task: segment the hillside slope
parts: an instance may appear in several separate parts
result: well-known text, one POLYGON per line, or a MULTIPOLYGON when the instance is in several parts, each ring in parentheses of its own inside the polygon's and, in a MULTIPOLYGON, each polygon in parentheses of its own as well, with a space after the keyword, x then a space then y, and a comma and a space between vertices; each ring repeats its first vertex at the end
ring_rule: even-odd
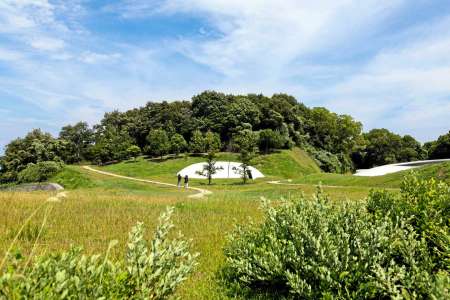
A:
MULTIPOLYGON (((320 172, 319 168, 313 160, 302 150, 297 148, 290 150, 284 150, 270 154, 257 156, 253 161, 252 165, 262 172, 266 177, 283 179, 303 176, 320 172)), ((173 181, 178 171, 192 164, 197 163, 204 162, 206 158, 198 156, 185 156, 178 158, 169 158, 164 160, 139 158, 137 161, 128 161, 103 167, 101 169, 126 176, 142 178, 151 178, 160 180, 173 181)), ((223 161, 239 161, 237 153, 219 153, 217 159, 223 161)))
POLYGON ((328 173, 312 174, 296 178, 292 178, 292 183, 318 184, 320 182, 325 185, 348 186, 384 187, 389 187, 394 188, 399 187, 404 177, 411 172, 415 172, 419 178, 428 179, 434 178, 437 180, 441 180, 450 183, 450 163, 443 163, 441 164, 431 165, 425 166, 411 170, 408 170, 396 173, 388 174, 383 176, 365 177, 355 176, 351 175, 333 174, 328 173))

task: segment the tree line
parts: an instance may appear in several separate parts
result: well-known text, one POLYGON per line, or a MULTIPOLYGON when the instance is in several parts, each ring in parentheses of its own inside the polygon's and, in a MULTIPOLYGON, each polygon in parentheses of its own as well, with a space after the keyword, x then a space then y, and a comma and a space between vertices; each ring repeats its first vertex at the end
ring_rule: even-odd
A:
POLYGON ((423 145, 409 135, 401 136, 386 129, 374 129, 366 133, 362 132, 362 124, 348 115, 340 115, 321 107, 309 108, 288 94, 275 94, 271 98, 260 94, 230 95, 213 91, 206 91, 192 97, 191 101, 151 102, 142 107, 123 112, 115 111, 106 113, 101 121, 92 127, 85 122, 64 126, 56 138, 38 129, 33 130, 24 137, 14 140, 6 146, 5 153, 0 160, 0 177, 2 182, 16 181, 20 173, 30 164, 48 161, 71 163, 88 161, 100 164, 132 158, 142 154, 159 157, 169 154, 178 155, 183 152, 198 153, 225 151, 237 151, 248 164, 256 152, 268 153, 278 149, 286 149, 296 146, 303 148, 314 158, 322 169, 329 172, 345 173, 358 168, 364 168, 391 163, 432 158, 450 158, 450 132, 437 140, 423 145), (214 148, 209 144, 213 140, 214 148))

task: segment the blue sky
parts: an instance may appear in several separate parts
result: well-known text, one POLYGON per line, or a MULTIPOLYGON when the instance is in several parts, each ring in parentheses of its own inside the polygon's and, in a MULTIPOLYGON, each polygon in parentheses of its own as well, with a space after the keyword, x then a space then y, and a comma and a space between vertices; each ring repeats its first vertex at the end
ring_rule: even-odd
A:
POLYGON ((148 101, 189 99, 192 95, 208 89, 231 93, 288 93, 310 106, 324 106, 336 112, 350 114, 364 123, 364 130, 384 127, 401 134, 410 134, 425 142, 447 132, 450 128, 450 8, 448 0, 395 0, 383 1, 323 0, 313 1, 291 0, 123 0, 116 1, 96 0, 0 0, 0 147, 33 128, 39 128, 57 134, 61 126, 83 120, 94 123, 107 111, 122 110, 143 105, 148 101))

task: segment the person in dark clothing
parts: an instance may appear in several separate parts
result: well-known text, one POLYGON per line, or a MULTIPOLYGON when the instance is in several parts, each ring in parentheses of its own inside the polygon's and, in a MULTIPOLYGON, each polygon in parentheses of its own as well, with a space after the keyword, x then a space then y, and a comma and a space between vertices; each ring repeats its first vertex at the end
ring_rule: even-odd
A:
POLYGON ((184 187, 187 188, 188 188, 189 180, 188 175, 185 175, 184 180, 184 187))
POLYGON ((247 172, 248 178, 252 180, 253 180, 253 178, 251 170, 248 169, 247 172))
POLYGON ((178 180, 178 182, 177 185, 179 189, 181 186, 182 177, 181 174, 178 174, 177 178, 178 180))

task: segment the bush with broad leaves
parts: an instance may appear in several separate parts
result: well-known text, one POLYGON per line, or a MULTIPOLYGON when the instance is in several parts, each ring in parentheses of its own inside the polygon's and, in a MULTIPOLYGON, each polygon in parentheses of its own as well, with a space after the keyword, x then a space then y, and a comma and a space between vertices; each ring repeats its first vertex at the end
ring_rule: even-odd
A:
MULTIPOLYGON (((230 292, 248 298, 301 299, 415 299, 448 299, 450 282, 448 265, 444 265, 437 261, 434 250, 408 217, 398 214, 394 215, 388 211, 384 214, 375 214, 368 211, 366 201, 337 203, 331 201, 319 190, 313 199, 302 197, 298 199, 284 200, 275 206, 265 199, 262 206, 265 213, 265 219, 262 224, 251 224, 245 227, 239 226, 230 237, 225 249, 226 263, 222 273, 223 279, 230 292)), ((411 198, 414 193, 427 193, 426 189, 410 189, 403 187, 401 197, 411 198)), ((445 189, 440 188, 435 193, 444 193, 445 189)), ((448 220, 448 215, 439 216, 448 220)), ((405 185, 412 184, 406 180, 405 185)))
POLYGON ((62 162, 50 161, 43 161, 35 164, 30 162, 25 169, 18 173, 18 181, 22 183, 39 182, 43 182, 55 175, 62 170, 64 166, 62 162))

